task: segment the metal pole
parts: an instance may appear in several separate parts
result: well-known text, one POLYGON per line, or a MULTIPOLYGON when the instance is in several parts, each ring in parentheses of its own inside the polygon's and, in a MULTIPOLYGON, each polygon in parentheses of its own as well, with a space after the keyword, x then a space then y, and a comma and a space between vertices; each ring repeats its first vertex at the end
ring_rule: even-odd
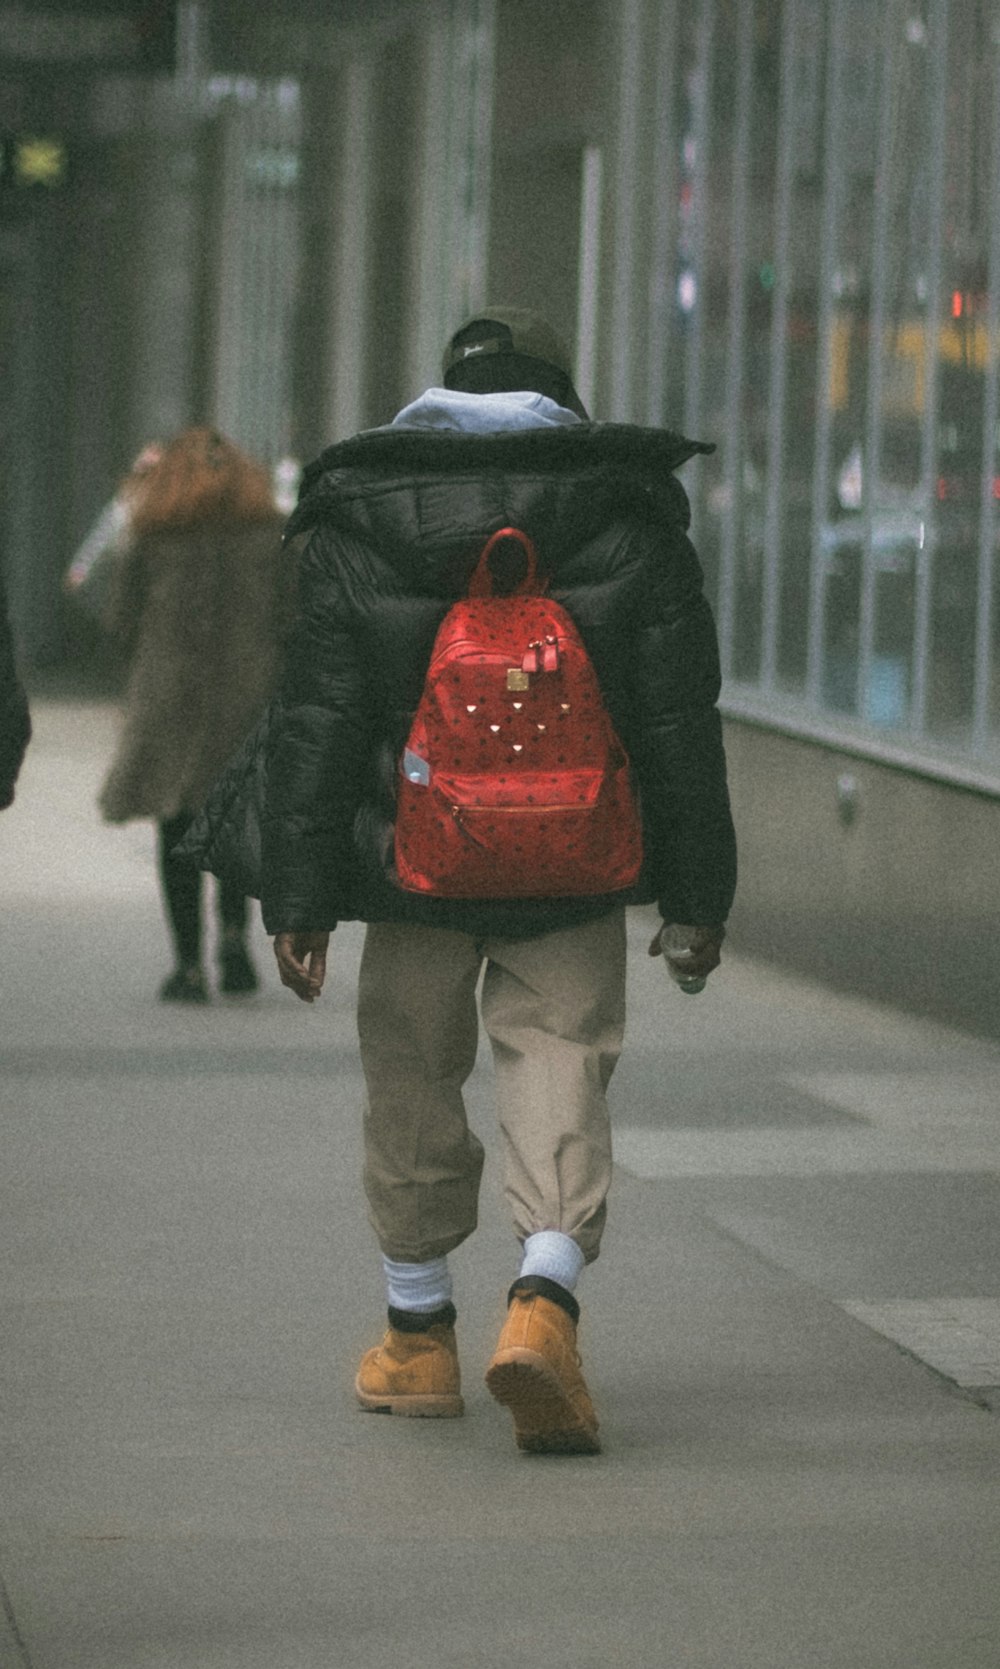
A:
POLYGON ((944 239, 944 209, 946 174, 947 77, 949 0, 932 0, 928 36, 931 78, 931 108, 927 293, 922 377, 923 387, 920 469, 921 501, 924 508, 922 548, 917 552, 910 727, 921 735, 926 727, 929 664, 931 649, 931 618, 936 540, 934 508, 938 457, 938 383, 940 318, 944 239))
POLYGON ((337 167, 330 170, 335 232, 335 256, 331 273, 329 338, 333 353, 325 431, 332 441, 356 432, 366 420, 364 376, 367 363, 371 302, 371 223, 374 183, 373 127, 374 69, 370 59, 355 59, 347 66, 342 83, 341 127, 337 149, 337 167))
POLYGON ((176 32, 177 46, 174 85, 182 100, 187 101, 189 109, 193 110, 209 71, 208 32, 208 16, 204 0, 181 0, 176 9, 176 32))
POLYGON ((585 410, 592 414, 596 383, 597 334, 603 188, 603 152, 599 145, 584 147, 582 159, 581 197, 578 266, 577 327, 575 362, 575 385, 585 410))
POLYGON ((494 86, 495 0, 469 0, 469 14, 464 26, 463 56, 469 95, 464 143, 466 152, 465 196, 462 206, 465 251, 465 282, 459 310, 464 315, 485 304, 491 175, 492 129, 494 86))
POLYGON ((434 5, 425 23, 419 72, 421 89, 421 123, 419 179, 412 272, 415 302, 409 358, 408 386, 412 393, 439 380, 441 346, 460 321, 452 317, 444 264, 448 257, 447 220, 448 164, 448 73, 449 25, 440 5, 434 5))
MULTIPOLYGON (((715 0, 703 0, 698 24, 694 122, 695 163, 692 184, 692 263, 696 287, 685 358, 685 393, 684 424, 688 435, 698 438, 702 420, 704 343, 707 287, 706 260, 709 201, 709 168, 712 80, 712 53, 716 15, 715 0)), ((701 460, 696 456, 686 471, 686 485, 691 504, 691 535, 697 544, 700 516, 701 460)))
POLYGON ((784 437, 786 404, 788 315, 791 285, 790 241, 795 161, 795 102, 794 69, 798 44, 799 0, 785 0, 780 70, 778 155, 775 204, 774 295, 771 330, 767 453, 768 457, 765 516, 760 685, 764 691, 773 691, 776 682, 782 560, 782 517, 784 486, 784 437))
POLYGON ((462 213, 467 194, 465 170, 468 160, 464 141, 468 126, 468 92, 466 67, 460 60, 460 47, 464 17, 463 0, 448 0, 447 69, 448 84, 446 107, 448 112, 445 186, 447 194, 447 219, 445 243, 449 258, 443 270, 443 288, 448 298, 449 331, 456 329, 465 313, 464 300, 467 291, 465 276, 466 251, 462 213))
POLYGON ((301 240, 300 186, 301 153, 301 90, 297 82, 284 78, 273 88, 272 141, 279 159, 278 178, 272 196, 268 247, 273 349, 268 386, 268 461, 273 463, 290 450, 292 429, 292 376, 294 321, 294 281, 300 262, 301 240))
MULTIPOLYGON (((247 319, 248 330, 256 330, 257 349, 253 356, 246 355, 243 375, 252 364, 257 374, 257 386, 245 387, 245 399, 254 419, 246 428, 253 436, 253 450, 260 459, 272 464, 277 456, 278 378, 287 356, 280 302, 278 252, 284 193, 276 181, 259 180, 250 197, 249 223, 253 239, 254 281, 256 319, 247 319)), ((257 167, 266 176, 268 166, 276 167, 283 137, 275 106, 277 91, 273 83, 263 83, 254 108, 254 130, 252 139, 257 167)))
POLYGON ((241 435, 241 369, 243 360, 246 305, 249 292, 246 171, 248 117, 244 106, 231 99, 219 112, 223 140, 220 149, 221 199, 221 234, 218 245, 218 264, 214 279, 214 369, 211 398, 211 419, 223 433, 247 445, 246 437, 241 435))
POLYGON ((610 406, 612 419, 622 421, 633 418, 634 366, 634 287, 637 258, 636 204, 639 180, 640 90, 643 60, 643 0, 622 0, 619 17, 619 44, 620 66, 617 94, 617 145, 616 149, 614 255, 612 273, 610 406))
POLYGON ((737 545, 744 531, 743 502, 743 418, 745 361, 750 147, 753 81, 753 6, 745 5, 739 9, 736 45, 738 60, 730 251, 730 284, 726 376, 725 471, 728 481, 728 494, 722 523, 717 614, 721 664, 724 678, 732 675, 736 611, 737 545))
POLYGON ((856 691, 856 712, 865 718, 872 673, 876 624, 877 574, 874 550, 874 519, 880 487, 884 357, 887 308, 886 298, 889 263, 889 225, 892 196, 891 166, 900 34, 898 0, 887 0, 883 21, 882 44, 882 79, 875 181, 872 268, 870 292, 866 430, 863 473, 863 550, 856 691))
POLYGON ((843 181, 842 120, 845 27, 844 0, 832 0, 828 19, 824 136, 824 191, 821 241, 815 455, 812 488, 810 585, 809 592, 806 689, 809 702, 815 708, 822 704, 826 615, 826 558, 823 531, 829 511, 832 446, 833 353, 835 317, 834 283, 837 261, 843 181))
POLYGON ((450 197, 450 233, 446 242, 452 258, 446 272, 451 328, 485 302, 485 279, 488 221, 489 170, 492 120, 494 15, 493 0, 453 0, 449 33, 449 165, 446 179, 450 197))
POLYGON ((983 433, 976 630, 974 666, 973 745, 976 753, 984 752, 990 728, 990 701, 993 672, 992 661, 995 550, 998 534, 997 497, 997 438, 1000 401, 998 356, 1000 352, 1000 53, 994 43, 992 155, 992 211, 990 220, 989 291, 987 326, 987 358, 984 380, 983 433))
POLYGON ((677 138, 676 131, 676 103, 678 20, 678 0, 663 0, 659 9, 654 106, 653 179, 654 189, 648 303, 648 374, 645 418, 651 426, 666 423, 668 368, 672 322, 676 305, 677 138))

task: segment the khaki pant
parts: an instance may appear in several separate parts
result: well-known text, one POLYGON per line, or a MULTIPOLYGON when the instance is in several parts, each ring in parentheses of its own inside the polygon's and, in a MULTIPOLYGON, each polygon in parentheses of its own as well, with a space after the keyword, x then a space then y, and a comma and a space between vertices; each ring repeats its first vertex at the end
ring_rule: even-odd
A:
POLYGON ((591 923, 527 940, 476 939, 459 932, 399 924, 369 925, 359 980, 358 1025, 366 1087, 364 1179, 370 1218, 384 1255, 399 1261, 424 1261, 453 1249, 475 1229, 484 1148, 467 1125, 462 1089, 475 1064, 478 1036, 476 987, 483 964, 482 1015, 494 1056, 499 1121, 504 1136, 504 1187, 519 1238, 544 1229, 557 1229, 577 1240, 588 1262, 597 1258, 611 1176, 611 1141, 605 1091, 621 1049, 625 1007, 625 911, 621 907, 591 923))

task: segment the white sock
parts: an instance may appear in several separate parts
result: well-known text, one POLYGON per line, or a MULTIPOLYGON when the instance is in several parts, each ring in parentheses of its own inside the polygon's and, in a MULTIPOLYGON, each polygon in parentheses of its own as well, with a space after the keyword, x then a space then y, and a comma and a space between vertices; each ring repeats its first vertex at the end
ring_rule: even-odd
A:
POLYGON ((585 1263, 584 1253, 573 1239, 559 1231, 543 1230, 528 1236, 523 1243, 523 1255, 520 1276, 535 1275, 550 1279, 570 1291, 574 1290, 585 1263))
POLYGON ((387 1284, 388 1304, 395 1309, 417 1312, 430 1312, 441 1308, 452 1299, 452 1283, 445 1255, 420 1263, 393 1261, 383 1255, 382 1260, 387 1284))

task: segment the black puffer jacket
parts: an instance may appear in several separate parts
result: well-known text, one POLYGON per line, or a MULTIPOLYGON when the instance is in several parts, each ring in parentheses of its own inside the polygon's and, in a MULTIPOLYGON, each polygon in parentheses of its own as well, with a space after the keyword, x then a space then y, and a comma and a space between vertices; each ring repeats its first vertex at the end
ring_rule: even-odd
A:
POLYGON ((618 425, 581 426, 486 434, 390 429, 369 432, 328 450, 309 471, 286 536, 309 530, 300 568, 299 618, 268 737, 261 900, 267 930, 324 930, 344 919, 420 921, 483 935, 529 936, 591 918, 618 902, 657 902, 665 919, 702 924, 725 921, 735 886, 735 848, 718 711, 719 673, 715 630, 687 529, 687 497, 671 470, 705 447, 665 432, 618 425), (446 901, 404 893, 393 877, 394 787, 400 754, 421 690, 436 632, 451 603, 462 594, 487 536, 504 525, 517 525, 534 540, 553 596, 574 618, 595 666, 614 724, 632 760, 640 791, 646 859, 641 880, 629 894, 593 899, 446 901))

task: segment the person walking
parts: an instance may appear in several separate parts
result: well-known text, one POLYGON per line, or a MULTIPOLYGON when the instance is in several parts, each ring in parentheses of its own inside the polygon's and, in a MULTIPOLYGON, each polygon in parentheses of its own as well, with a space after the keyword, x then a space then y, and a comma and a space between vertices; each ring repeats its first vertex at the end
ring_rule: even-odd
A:
MULTIPOLYGON (((274 504, 269 473, 213 428, 194 426, 173 437, 129 488, 129 538, 117 559, 106 618, 128 661, 122 734, 98 799, 104 818, 113 824, 146 817, 157 822, 159 878, 176 964, 158 993, 164 1001, 203 1003, 210 997, 203 965, 201 873, 173 855, 214 780, 257 719, 272 692, 290 608, 290 564, 281 552, 282 517, 274 504)), ((248 904, 242 888, 223 877, 218 886, 220 988, 228 994, 251 993, 259 983, 246 943, 248 904)))
MULTIPOLYGON (((486 1384, 512 1416, 517 1447, 528 1452, 597 1453, 598 1421, 577 1354, 578 1278, 599 1253, 612 1172, 607 1087, 621 1048, 625 1013, 625 905, 657 902, 674 971, 702 980, 716 968, 735 883, 735 844, 717 702, 720 680, 715 629, 687 528, 689 504, 673 469, 706 446, 664 431, 590 422, 573 385, 568 351, 546 320, 529 310, 496 306, 468 321, 447 343, 442 378, 385 426, 331 447, 309 468, 286 536, 302 535, 299 612, 268 734, 261 899, 282 982, 307 1003, 322 993, 331 932, 345 919, 367 922, 356 1015, 365 1081, 364 1184, 387 1287, 388 1331, 362 1358, 354 1388, 364 1410, 446 1417, 463 1412, 449 1255, 474 1231, 484 1149, 467 1125, 461 1089, 476 1060, 480 975, 482 1020, 492 1046, 508 1201, 522 1256, 486 1384), (551 854, 541 835, 524 861, 536 869, 512 896, 436 895, 405 879, 400 842, 403 796, 432 781, 428 761, 410 747, 435 638, 451 607, 482 579, 487 541, 507 546, 487 585, 525 605, 525 550, 585 646, 616 734, 628 755, 641 809, 642 870, 628 885, 577 894, 565 880, 550 886, 551 854)), ((508 668, 506 688, 481 700, 511 703, 505 718, 482 726, 483 757, 515 721, 563 642, 554 631, 508 668)), ((455 804, 428 862, 460 823, 474 845, 473 821, 455 804)), ((508 754, 515 775, 522 742, 508 754)))

